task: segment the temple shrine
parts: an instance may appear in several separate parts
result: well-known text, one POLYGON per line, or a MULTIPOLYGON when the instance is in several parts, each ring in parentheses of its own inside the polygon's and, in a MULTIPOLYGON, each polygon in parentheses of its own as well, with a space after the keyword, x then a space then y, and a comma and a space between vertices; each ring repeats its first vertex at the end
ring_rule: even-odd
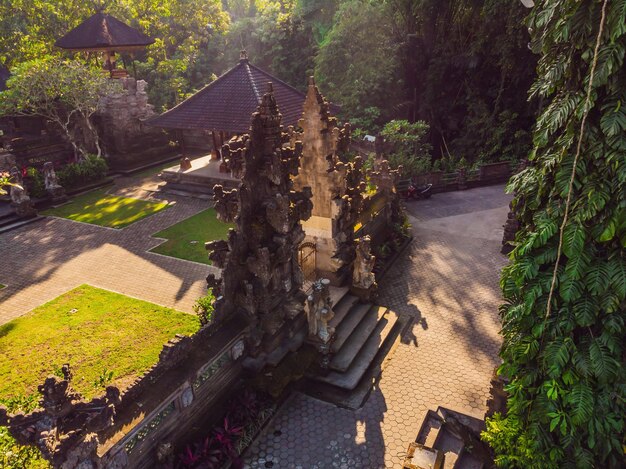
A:
POLYGON ((55 42, 55 46, 67 50, 99 54, 103 54, 104 68, 108 70, 111 78, 122 78, 128 76, 126 69, 117 67, 117 59, 116 55, 122 52, 133 53, 143 49, 147 46, 154 43, 154 39, 122 22, 114 17, 99 11, 77 26, 55 42))

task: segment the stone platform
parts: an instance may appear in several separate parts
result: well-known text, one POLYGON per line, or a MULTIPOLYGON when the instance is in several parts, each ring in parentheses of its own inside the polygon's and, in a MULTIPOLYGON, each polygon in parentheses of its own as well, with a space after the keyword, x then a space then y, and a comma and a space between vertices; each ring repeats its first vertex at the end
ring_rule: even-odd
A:
POLYGON ((228 189, 239 187, 240 180, 231 176, 230 173, 225 173, 218 171, 222 160, 212 160, 210 154, 191 160, 191 168, 182 171, 179 164, 177 164, 160 172, 160 178, 166 183, 161 189, 165 191, 170 190, 204 194, 212 194, 214 185, 219 184, 228 189))

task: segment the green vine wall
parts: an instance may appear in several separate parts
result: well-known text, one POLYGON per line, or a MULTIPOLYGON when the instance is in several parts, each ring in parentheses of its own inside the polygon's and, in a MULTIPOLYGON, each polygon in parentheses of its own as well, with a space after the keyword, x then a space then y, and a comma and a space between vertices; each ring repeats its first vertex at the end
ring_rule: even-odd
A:
POLYGON ((511 180, 510 187, 516 194, 514 204, 521 223, 510 264, 503 271, 501 283, 505 301, 501 308, 503 342, 499 373, 509 379, 508 414, 489 418, 484 438, 495 449, 497 465, 504 467, 543 468, 581 467, 616 468, 625 466, 626 372, 625 340, 626 336, 626 98, 626 0, 538 0, 528 19, 533 51, 540 54, 536 80, 529 93, 544 100, 544 108, 535 125, 530 166, 511 180), (585 107, 596 43, 597 63, 591 86, 579 157, 571 187, 571 207, 562 234, 562 250, 556 271, 554 293, 548 310, 547 303, 557 260, 560 234, 585 107))

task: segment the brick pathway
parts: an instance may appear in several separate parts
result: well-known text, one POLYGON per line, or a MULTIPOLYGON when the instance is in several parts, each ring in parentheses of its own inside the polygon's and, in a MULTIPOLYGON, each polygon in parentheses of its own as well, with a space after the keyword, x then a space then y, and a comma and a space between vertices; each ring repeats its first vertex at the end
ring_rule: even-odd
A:
POLYGON ((499 272, 507 259, 499 253, 501 236, 510 198, 503 193, 503 185, 435 195, 429 200, 408 203, 415 239, 408 253, 398 261, 382 282, 380 303, 390 307, 413 322, 364 407, 356 411, 342 409, 298 393, 291 396, 247 453, 247 466, 253 468, 389 468, 401 466, 402 454, 414 439, 427 411, 442 406, 482 418, 486 409, 491 374, 498 361, 497 354, 500 344, 497 310, 500 300, 498 285, 499 272))
MULTIPOLYGON (((83 283, 192 313, 192 305, 198 297, 206 293, 205 277, 213 268, 205 265, 146 252, 163 241, 150 236, 210 206, 210 202, 167 195, 161 198, 175 203, 168 208, 120 230, 117 230, 50 217, 43 220, 0 235, 0 283, 8 286, 0 291, 0 325, 58 296, 83 283)), ((149 199, 153 188, 149 180, 135 180, 127 178, 118 182, 115 192, 119 194, 129 194, 149 199)))

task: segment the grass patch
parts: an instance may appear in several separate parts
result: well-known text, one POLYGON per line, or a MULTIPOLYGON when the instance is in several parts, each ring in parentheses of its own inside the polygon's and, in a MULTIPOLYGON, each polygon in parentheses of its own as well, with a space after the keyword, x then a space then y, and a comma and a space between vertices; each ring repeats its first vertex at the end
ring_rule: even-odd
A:
POLYGON ((104 387, 100 379, 105 371, 113 371, 112 384, 123 385, 138 376, 155 363, 164 343, 176 334, 192 334, 199 328, 196 316, 86 285, 83 285, 39 307, 26 315, 0 326, 0 400, 33 394, 46 376, 59 372, 63 363, 70 363, 73 371, 73 387, 87 398, 100 394, 104 387))
POLYGON ((45 210, 42 215, 49 215, 112 228, 122 228, 141 219, 167 208, 168 204, 164 202, 154 202, 131 198, 115 196, 107 194, 104 188, 75 197, 68 203, 58 207, 45 210))
POLYGON ((167 239, 167 241, 151 250, 160 254, 206 264, 210 264, 204 244, 206 242, 219 239, 226 239, 229 228, 234 227, 234 225, 221 222, 217 219, 215 209, 209 208, 153 235, 154 237, 167 239))
MULTIPOLYGON (((37 308, 28 314, 0 326, 0 404, 6 405, 11 412, 32 410, 38 403, 37 387, 50 374, 59 374, 63 363, 70 363, 74 377, 71 386, 88 399, 100 394, 108 384, 125 386, 155 363, 164 343, 176 334, 191 334, 199 328, 197 318, 185 313, 89 286, 83 285, 37 308)), ((20 447, 4 428, 0 427, 0 467, 29 468, 45 468, 50 467, 36 448, 20 447)))

